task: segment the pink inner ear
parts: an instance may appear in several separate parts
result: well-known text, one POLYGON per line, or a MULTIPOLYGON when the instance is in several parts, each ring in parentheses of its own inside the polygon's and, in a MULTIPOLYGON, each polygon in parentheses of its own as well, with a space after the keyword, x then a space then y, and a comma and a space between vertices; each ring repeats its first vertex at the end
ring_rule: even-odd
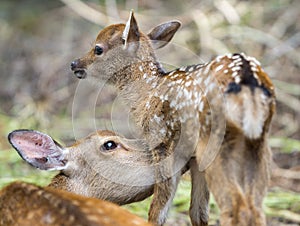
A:
POLYGON ((46 170, 51 169, 59 169, 64 166, 65 166, 66 162, 63 155, 63 150, 55 142, 51 137, 47 135, 37 131, 25 130, 16 130, 9 134, 8 138, 13 147, 17 150, 21 157, 30 164, 38 168, 46 170))
POLYGON ((10 138, 10 142, 25 159, 39 158, 43 158, 48 156, 49 155, 53 154, 53 151, 55 151, 55 145, 51 137, 45 134, 35 131, 29 131, 23 130, 25 131, 19 130, 21 131, 16 131, 11 133, 10 138))

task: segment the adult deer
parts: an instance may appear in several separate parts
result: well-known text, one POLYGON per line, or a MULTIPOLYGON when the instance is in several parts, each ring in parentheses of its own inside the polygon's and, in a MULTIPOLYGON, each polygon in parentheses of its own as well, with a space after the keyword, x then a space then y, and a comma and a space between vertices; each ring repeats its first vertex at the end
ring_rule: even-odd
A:
POLYGON ((23 182, 15 182, 0 190, 0 225, 96 225, 150 225, 138 217, 107 201, 121 205, 142 200, 150 196, 153 192, 153 185, 154 177, 150 167, 144 167, 149 165, 150 157, 145 153, 146 147, 141 150, 137 148, 136 141, 128 140, 110 131, 98 131, 80 140, 68 147, 63 147, 46 134, 31 130, 17 130, 10 133, 8 137, 9 141, 24 160, 33 166, 42 170, 59 170, 58 174, 54 177, 49 185, 43 188, 23 182), (146 178, 149 185, 139 186, 135 184, 141 184, 140 178, 146 178), (134 161, 139 163, 138 169, 130 167, 134 161), (119 178, 118 184, 115 178, 119 178))

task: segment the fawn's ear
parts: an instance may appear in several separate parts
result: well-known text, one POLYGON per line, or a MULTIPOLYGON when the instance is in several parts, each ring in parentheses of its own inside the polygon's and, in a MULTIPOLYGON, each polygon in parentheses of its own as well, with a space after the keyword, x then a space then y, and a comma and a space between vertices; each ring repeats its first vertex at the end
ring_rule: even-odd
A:
POLYGON ((66 150, 49 136, 40 132, 31 130, 15 130, 8 135, 8 139, 10 143, 16 150, 23 159, 31 165, 42 170, 60 170, 65 168, 67 162, 64 157, 66 150))
POLYGON ((154 49, 158 49, 163 47, 168 44, 168 42, 172 39, 174 35, 177 31, 181 25, 182 24, 178 21, 170 21, 159 25, 152 29, 152 30, 149 34, 148 32, 148 36, 152 41, 152 42, 154 49))
POLYGON ((124 47, 128 49, 130 53, 135 53, 137 50, 139 46, 140 33, 138 27, 137 23, 135 19, 133 11, 131 11, 130 14, 130 16, 127 22, 124 30, 122 36, 123 41, 124 39, 124 47))

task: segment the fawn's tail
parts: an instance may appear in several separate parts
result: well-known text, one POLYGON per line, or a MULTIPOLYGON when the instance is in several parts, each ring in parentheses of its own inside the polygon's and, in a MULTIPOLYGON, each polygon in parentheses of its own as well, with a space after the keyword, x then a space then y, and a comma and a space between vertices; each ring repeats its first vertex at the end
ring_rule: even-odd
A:
POLYGON ((255 139, 259 138, 269 125, 275 108, 275 99, 274 88, 267 74, 262 69, 256 59, 248 57, 243 54, 233 54, 226 68, 231 71, 232 78, 225 89, 226 109, 226 119, 245 134, 245 136, 251 139, 255 139))

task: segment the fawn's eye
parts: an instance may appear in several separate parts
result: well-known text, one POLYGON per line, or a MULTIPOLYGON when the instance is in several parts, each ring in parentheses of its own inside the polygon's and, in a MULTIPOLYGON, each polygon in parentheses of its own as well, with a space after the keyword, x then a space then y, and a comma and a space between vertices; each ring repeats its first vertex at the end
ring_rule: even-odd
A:
POLYGON ((116 149, 118 145, 113 141, 108 141, 104 143, 101 147, 102 150, 107 151, 111 150, 116 149))
POLYGON ((97 45, 96 45, 94 50, 94 54, 99 55, 101 55, 103 52, 103 48, 97 45))

